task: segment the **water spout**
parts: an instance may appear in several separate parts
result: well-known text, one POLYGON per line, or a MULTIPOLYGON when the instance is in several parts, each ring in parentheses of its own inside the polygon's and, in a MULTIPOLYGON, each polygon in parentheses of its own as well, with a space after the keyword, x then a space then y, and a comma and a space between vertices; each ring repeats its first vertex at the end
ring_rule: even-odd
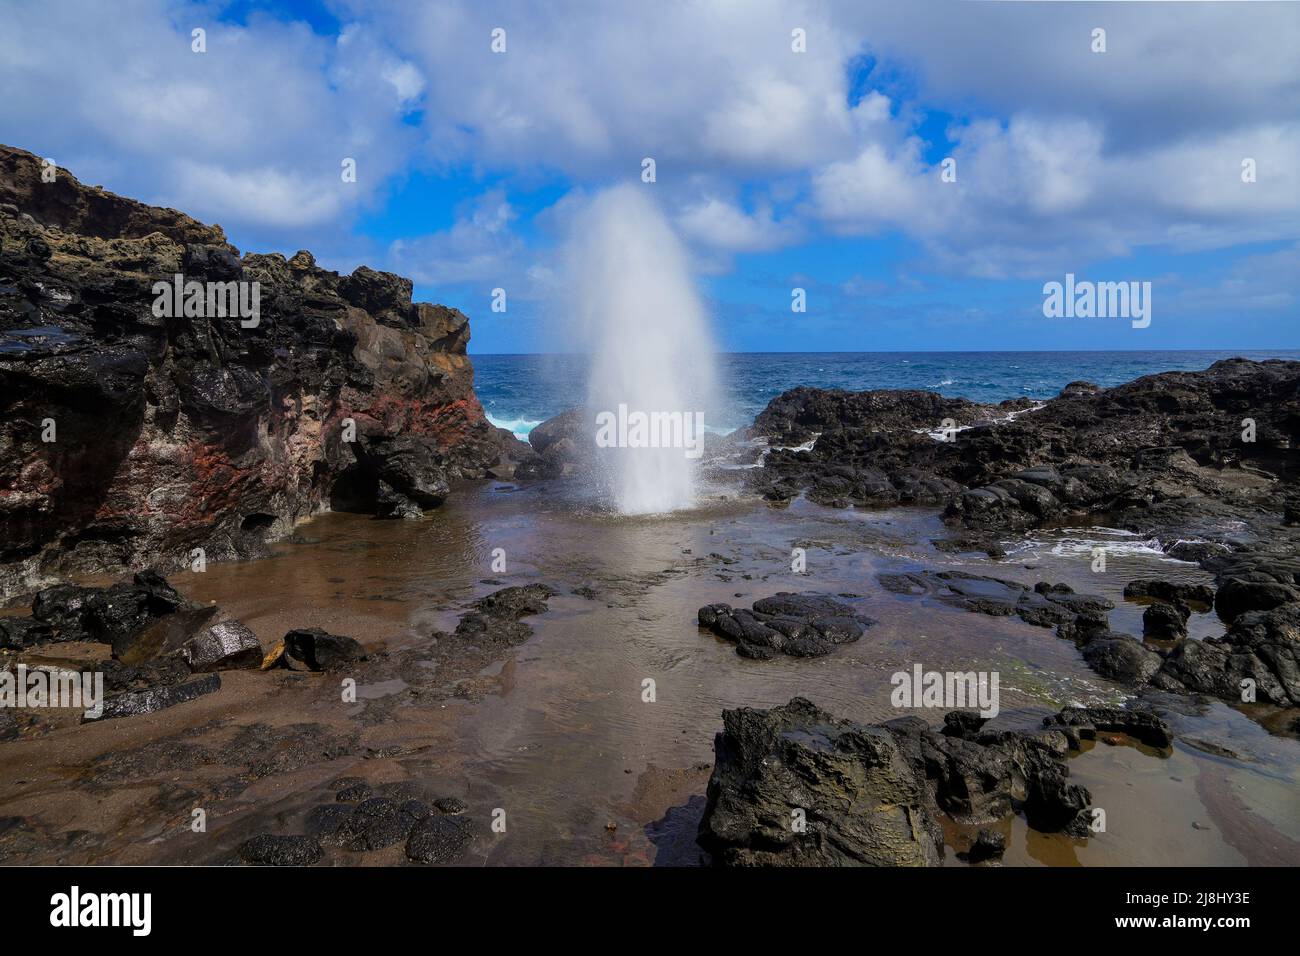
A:
POLYGON ((714 350, 705 310, 692 281, 688 255, 669 224, 641 186, 614 187, 598 195, 575 219, 566 262, 572 312, 581 339, 592 350, 585 404, 595 440, 598 488, 610 505, 623 514, 653 514, 692 508, 696 501, 696 470, 702 453, 704 414, 715 408, 714 350))

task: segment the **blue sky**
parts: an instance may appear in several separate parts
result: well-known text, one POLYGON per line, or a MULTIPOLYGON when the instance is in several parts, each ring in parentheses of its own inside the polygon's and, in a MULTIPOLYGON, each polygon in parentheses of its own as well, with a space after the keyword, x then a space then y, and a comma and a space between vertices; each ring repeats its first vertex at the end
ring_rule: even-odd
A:
POLYGON ((312 251, 323 266, 347 272, 361 263, 414 277, 417 298, 454 305, 471 316, 472 352, 576 351, 557 312, 565 296, 559 258, 577 210, 607 186, 632 181, 648 192, 686 246, 720 346, 728 350, 1300 348, 1300 188, 1294 164, 1300 153, 1300 4, 882 3, 555 3, 135 0, 39 4, 0 0, 9 27, 0 39, 0 140, 54 158, 85 181, 219 223, 242 251, 312 251), (1084 280, 1152 282, 1153 324, 1139 331, 1122 319, 1044 319, 1042 286, 1070 272, 1084 280), (657 182, 639 183, 644 156, 656 158, 657 182), (342 158, 357 160, 357 183, 340 181, 342 158), (790 311, 793 288, 807 291, 807 313, 790 311), (507 312, 488 309, 496 287, 507 289, 507 312), (957 182, 941 182, 940 163, 955 158, 957 182), (505 53, 490 50, 492 29, 506 30, 505 53), (1257 181, 1242 183, 1241 162, 1255 159, 1257 181), (192 30, 205 30, 206 51, 192 51, 192 30), (1106 29, 1106 52, 1092 51, 1096 28, 1106 29), (806 52, 791 49, 794 29, 805 31, 806 52))

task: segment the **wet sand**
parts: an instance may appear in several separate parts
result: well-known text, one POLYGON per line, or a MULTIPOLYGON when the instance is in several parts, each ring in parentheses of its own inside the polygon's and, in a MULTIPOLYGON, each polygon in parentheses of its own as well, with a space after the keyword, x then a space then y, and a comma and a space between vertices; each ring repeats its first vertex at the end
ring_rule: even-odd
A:
MULTIPOLYGON (((873 722, 900 716, 889 700, 891 674, 920 662, 928 670, 998 670, 1004 718, 1031 721, 1066 703, 1119 703, 1127 691, 1093 674, 1072 644, 1016 618, 994 618, 884 591, 875 581, 879 572, 949 567, 1023 581, 1059 581, 1115 600, 1114 629, 1141 634, 1141 606, 1122 601, 1123 585, 1139 575, 1208 582, 1201 570, 1144 553, 1112 554, 1105 574, 1091 573, 1088 555, 1052 542, 1080 537, 1069 530, 1037 534, 1040 544, 1003 561, 937 552, 929 542, 944 530, 933 510, 853 511, 720 498, 695 511, 670 517, 634 519, 601 514, 543 486, 466 485, 422 521, 380 521, 357 515, 325 514, 303 525, 268 558, 171 576, 174 587, 246 623, 268 648, 290 628, 315 626, 361 639, 373 657, 357 669, 358 701, 342 702, 337 675, 226 672, 221 691, 149 716, 55 729, 0 745, 0 816, 26 819, 0 830, 0 862, 227 863, 240 842, 258 832, 299 833, 309 808, 333 800, 332 782, 348 775, 463 798, 482 828, 465 863, 659 865, 696 862, 693 838, 724 707, 773 707, 801 694, 838 716, 873 722), (819 659, 748 660, 695 624, 698 606, 720 601, 741 605, 784 589, 838 593, 877 621, 860 640, 819 659), (537 581, 558 589, 527 643, 468 671, 425 651, 434 630, 449 630, 468 602, 501 587, 537 581), (806 548, 807 574, 790 572, 792 547, 806 548), (196 806, 208 813, 206 833, 190 829, 196 806), (490 832, 495 809, 505 810, 506 833, 490 832), (643 700, 645 680, 654 680, 655 701, 643 700), (506 570, 492 570, 502 548, 506 570)), ((1009 832, 1006 864, 1043 865, 1300 863, 1299 742, 1270 734, 1253 717, 1225 705, 1173 699, 1171 721, 1179 738, 1164 757, 1124 739, 1098 743, 1072 759, 1071 771, 1106 812, 1106 831, 1081 840, 1029 831, 1017 816, 1009 832)), ((369 853, 330 850, 328 863, 404 863, 398 846, 369 853)), ((1219 622, 1209 614, 1192 618, 1194 637, 1219 633, 1219 622)), ((954 866, 968 836, 953 828, 945 862, 954 866)), ((920 710, 933 723, 943 712, 920 710)))

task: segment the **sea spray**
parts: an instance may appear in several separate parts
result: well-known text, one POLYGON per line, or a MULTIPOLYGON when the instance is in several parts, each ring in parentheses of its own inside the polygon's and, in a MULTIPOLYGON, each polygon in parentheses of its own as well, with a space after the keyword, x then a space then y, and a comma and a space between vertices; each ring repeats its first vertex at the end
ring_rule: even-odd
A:
POLYGON ((692 282, 687 253, 667 221, 641 187, 619 186, 599 194, 575 217, 566 256, 566 285, 571 294, 570 309, 579 343, 591 351, 585 403, 596 449, 596 478, 601 494, 622 514, 655 514, 691 508, 696 500, 696 470, 700 457, 695 427, 706 410, 715 407, 714 351, 705 310, 692 282), (625 427, 610 428, 615 419, 625 427))

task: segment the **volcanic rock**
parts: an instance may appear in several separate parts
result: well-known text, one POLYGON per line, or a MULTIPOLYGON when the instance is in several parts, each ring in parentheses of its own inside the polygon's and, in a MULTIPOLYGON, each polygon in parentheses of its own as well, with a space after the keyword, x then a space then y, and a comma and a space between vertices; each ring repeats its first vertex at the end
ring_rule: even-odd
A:
POLYGON ((104 702, 102 715, 96 717, 88 715, 83 717, 83 722, 120 718, 152 713, 218 690, 221 686, 220 676, 213 673, 184 682, 111 696, 104 702))
POLYGON ((263 652, 260 642, 252 631, 240 622, 231 620, 218 623, 204 630, 180 647, 177 653, 194 672, 205 672, 236 669, 254 669, 259 667, 263 659, 263 652))
POLYGON ((469 820, 460 816, 428 816, 414 825, 406 849, 407 858, 415 862, 430 864, 444 864, 454 862, 462 857, 473 842, 473 828, 469 820))
POLYGON ((353 638, 329 633, 319 628, 293 629, 283 638, 283 653, 279 660, 281 665, 295 670, 318 671, 331 671, 340 669, 365 658, 365 651, 361 644, 353 638))
POLYGON ((361 267, 347 277, 318 268, 311 255, 239 254, 217 226, 207 226, 177 211, 148 206, 84 185, 62 168, 55 182, 42 182, 40 157, 0 146, 0 499, 0 598, 41 583, 53 576, 156 565, 164 570, 188 565, 199 547, 207 560, 258 555, 299 520, 326 508, 375 511, 381 481, 420 507, 436 507, 455 478, 472 477, 532 452, 507 432, 489 425, 473 392, 467 317, 453 309, 411 301, 411 280, 361 267), (155 316, 154 283, 172 283, 178 273, 187 281, 259 283, 260 315, 253 326, 240 317, 155 316), (42 422, 55 422, 56 441, 42 441, 42 422))
MULTIPOLYGON (((784 501, 803 491, 813 501, 831 505, 915 503, 946 505, 945 520, 980 533, 1025 529, 1072 515, 1107 511, 1120 526, 1178 539, 1208 516, 1219 528, 1235 520, 1256 521, 1260 513, 1300 514, 1290 496, 1300 475, 1300 361, 1228 359, 1202 371, 1160 373, 1109 389, 1073 382, 1058 397, 1036 406, 1023 400, 990 407, 918 391, 847 392, 796 387, 773 399, 746 434, 779 447, 812 443, 808 449, 773 447, 759 467, 743 472, 750 489, 769 500, 784 501), (1256 421, 1255 441, 1242 441, 1242 421, 1246 416, 1256 421)), ((1224 546, 1221 540, 1171 545, 1183 554, 1210 555, 1224 546)))
POLYGON ((313 837, 260 834, 242 843, 238 851, 239 857, 245 862, 257 865, 282 866, 307 866, 319 862, 323 854, 322 845, 313 837))
POLYGON ((716 866, 936 865, 942 856, 942 818, 968 826, 1001 822, 1019 809, 1034 829, 1086 836, 1091 797, 1086 788, 1069 782, 1067 756, 1073 739, 1100 726, 1129 726, 1146 731, 1150 717, 1128 721, 1107 712, 1065 715, 1062 725, 1035 731, 994 729, 980 722, 948 715, 942 734, 914 715, 876 725, 863 725, 835 718, 801 697, 768 711, 745 708, 723 711, 724 730, 715 737, 715 762, 698 839, 716 866))
POLYGON ((737 644, 737 654, 758 659, 769 659, 780 653, 796 657, 811 657, 829 654, 835 645, 854 642, 860 638, 865 628, 874 622, 848 605, 825 594, 783 592, 754 602, 752 610, 734 609, 726 604, 708 605, 699 609, 698 618, 700 625, 737 644))

